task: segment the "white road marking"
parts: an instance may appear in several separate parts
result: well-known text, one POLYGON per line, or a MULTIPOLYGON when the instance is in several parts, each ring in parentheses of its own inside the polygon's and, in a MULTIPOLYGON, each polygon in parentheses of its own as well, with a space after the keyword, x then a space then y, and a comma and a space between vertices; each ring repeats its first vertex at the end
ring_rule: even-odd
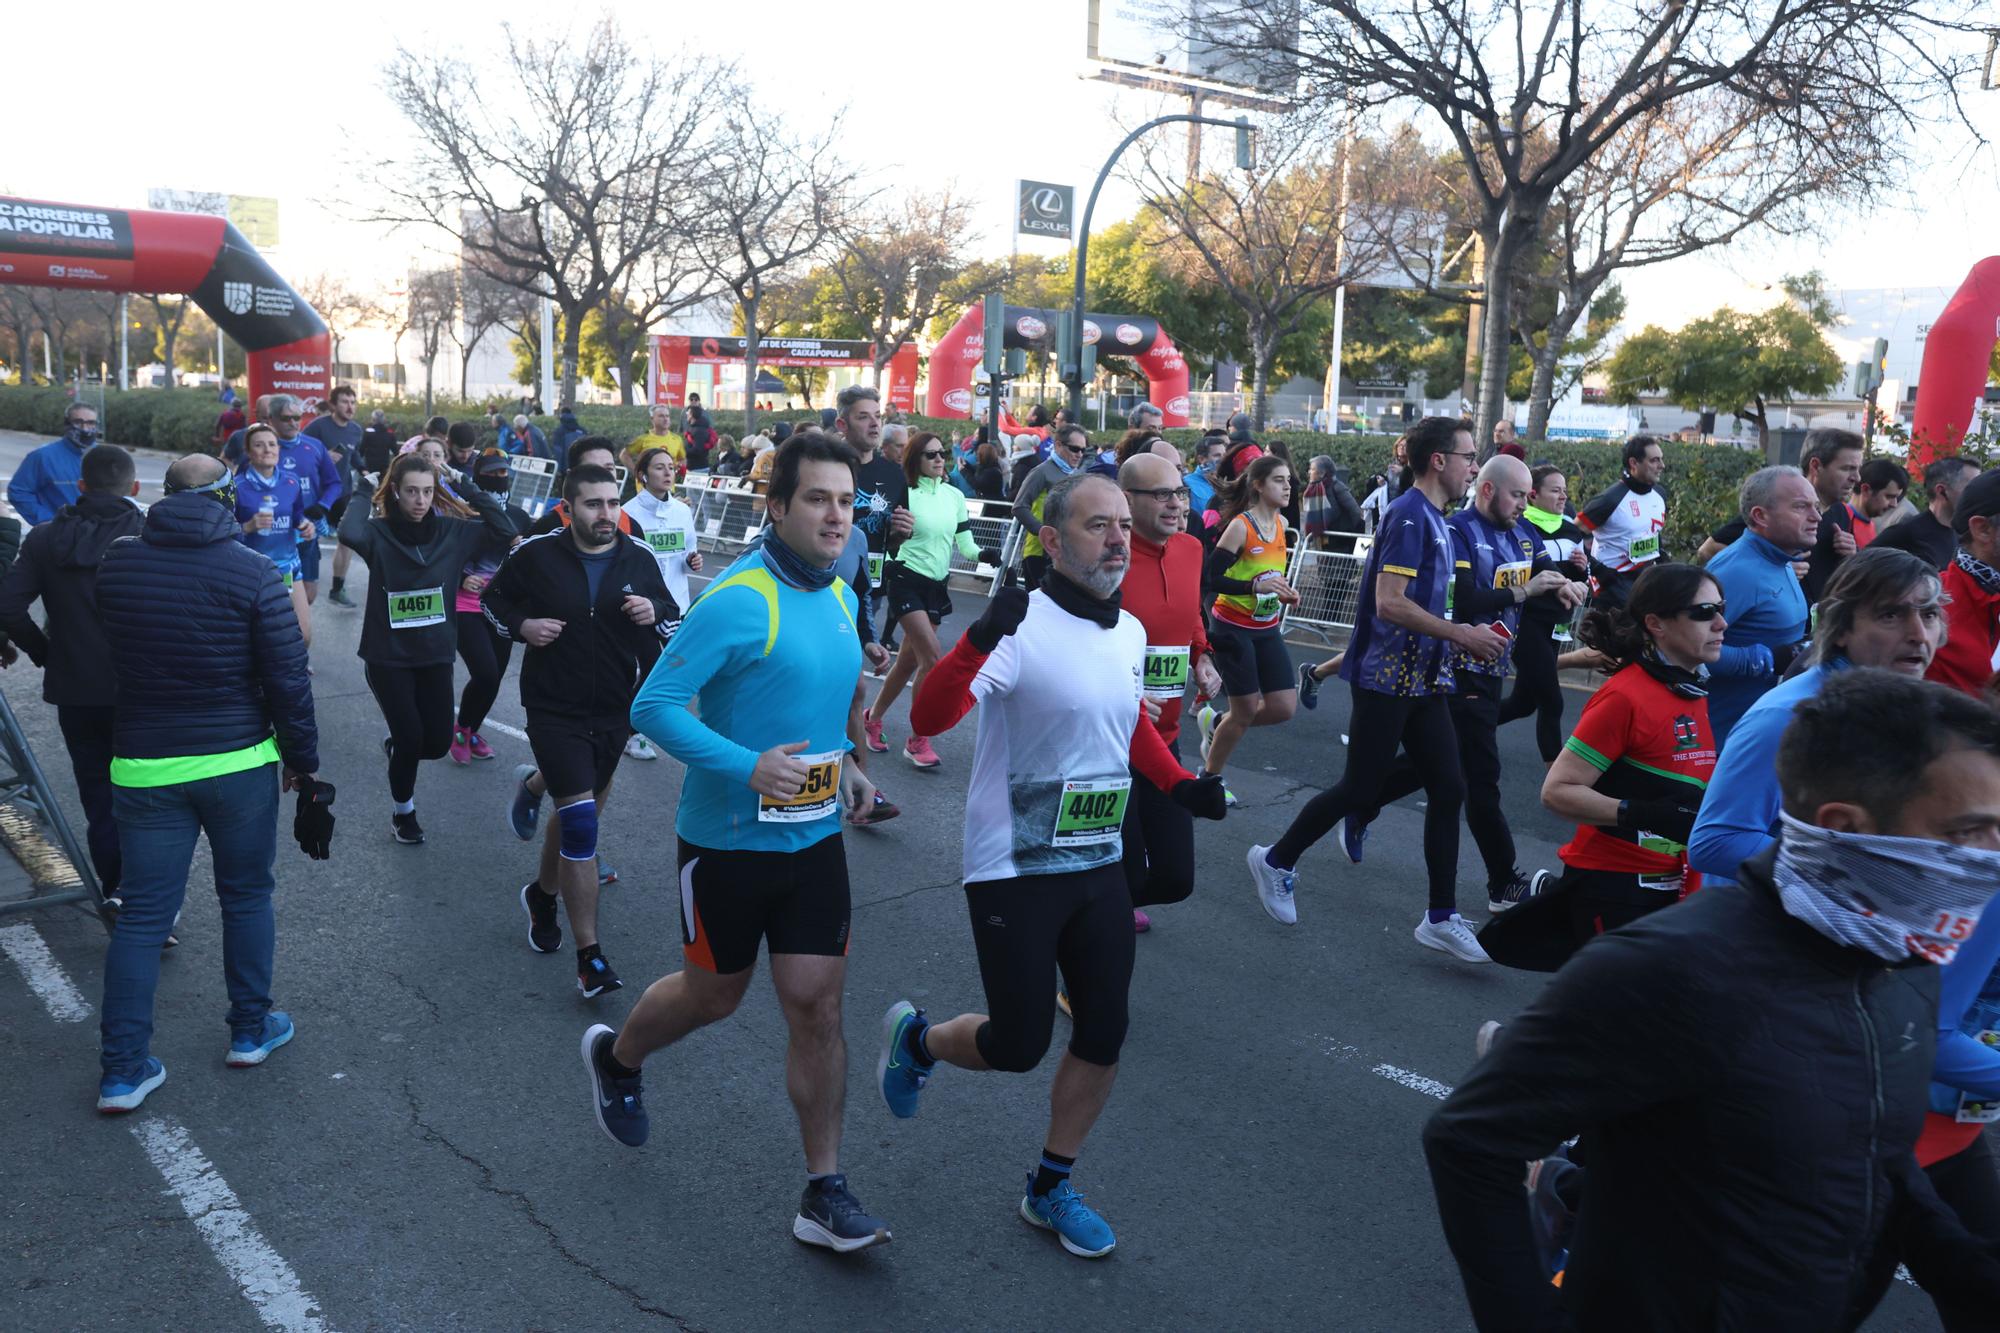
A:
POLYGON ((37 930, 31 924, 17 923, 0 929, 0 947, 16 964, 30 987, 42 1001, 52 1017, 60 1022, 79 1022, 91 1017, 91 1007, 53 956, 37 930))
POLYGON ((527 741, 528 737, 525 731, 489 716, 483 726, 520 740, 527 741))
POLYGON ((133 1125, 134 1134, 205 1241, 267 1326, 290 1333, 330 1333, 329 1327, 319 1316, 317 1301, 303 1289, 294 1270, 264 1239, 230 1187, 178 1123, 150 1116, 133 1125))
POLYGON ((1450 1086, 1387 1063, 1380 1063, 1373 1066, 1371 1072, 1405 1087, 1440 1100, 1447 1098, 1453 1090, 1450 1086))

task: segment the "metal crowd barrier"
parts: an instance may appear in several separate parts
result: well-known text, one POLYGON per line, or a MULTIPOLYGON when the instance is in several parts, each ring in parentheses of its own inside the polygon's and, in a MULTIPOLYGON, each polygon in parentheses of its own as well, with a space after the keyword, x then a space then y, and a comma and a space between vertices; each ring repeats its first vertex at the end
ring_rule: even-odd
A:
POLYGON ((1288 633, 1303 633, 1334 647, 1336 636, 1351 633, 1357 616, 1361 581, 1371 542, 1371 538, 1338 533, 1334 541, 1343 544, 1352 543, 1353 551, 1309 550, 1302 541, 1295 550, 1288 580, 1301 597, 1300 605, 1288 609, 1282 625, 1288 633))

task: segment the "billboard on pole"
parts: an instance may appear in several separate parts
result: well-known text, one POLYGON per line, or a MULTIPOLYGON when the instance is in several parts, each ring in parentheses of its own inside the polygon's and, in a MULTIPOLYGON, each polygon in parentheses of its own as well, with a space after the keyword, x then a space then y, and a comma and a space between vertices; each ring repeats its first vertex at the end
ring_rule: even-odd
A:
POLYGON ((1018 182, 1018 202, 1015 228, 1016 234, 1049 239, 1069 240, 1073 238, 1075 210, 1075 186, 1023 179, 1018 182))
POLYGON ((1087 57, 1094 61, 1131 68, 1158 77, 1239 88, 1267 94, 1290 95, 1298 78, 1296 60, 1282 52, 1296 48, 1299 25, 1297 0, 1280 0, 1250 9, 1236 0, 1088 0, 1087 57))

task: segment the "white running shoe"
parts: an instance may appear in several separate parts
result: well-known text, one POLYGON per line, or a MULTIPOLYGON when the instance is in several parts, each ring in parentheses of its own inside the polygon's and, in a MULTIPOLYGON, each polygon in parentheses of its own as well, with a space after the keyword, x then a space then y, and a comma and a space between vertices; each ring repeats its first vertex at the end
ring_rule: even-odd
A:
POLYGON ((1209 750, 1213 735, 1219 716, 1213 706, 1204 704, 1197 713, 1197 719, 1200 738, 1200 755, 1204 771, 1206 771, 1209 750))
POLYGON ((1475 1056, 1482 1059, 1486 1056, 1503 1025, 1499 1020, 1487 1020, 1480 1025, 1475 1036, 1475 1056))
POLYGON ((1266 857, 1269 847, 1262 845, 1252 845, 1246 854, 1246 860, 1261 906, 1272 919, 1282 924, 1293 925, 1298 921, 1294 891, 1296 879, 1295 870, 1275 868, 1268 864, 1266 857))
POLYGON ((635 760, 650 761, 658 759, 657 752, 643 735, 634 733, 628 740, 624 748, 624 755, 635 760))
POLYGON ((1458 913, 1454 913, 1446 921, 1433 923, 1426 914, 1413 931, 1415 940, 1420 944, 1449 954, 1467 963, 1490 963, 1491 959, 1477 940, 1471 928, 1458 913))

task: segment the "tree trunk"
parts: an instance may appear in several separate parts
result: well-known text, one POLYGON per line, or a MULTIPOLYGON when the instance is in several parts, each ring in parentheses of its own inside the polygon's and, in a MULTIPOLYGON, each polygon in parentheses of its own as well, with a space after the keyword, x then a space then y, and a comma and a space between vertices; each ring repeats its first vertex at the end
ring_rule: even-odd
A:
POLYGON ((757 318, 762 296, 753 293, 739 298, 744 319, 745 337, 744 382, 745 387, 744 428, 741 439, 747 440, 756 433, 756 396, 754 392, 758 371, 758 354, 761 336, 757 318))
POLYGON ((424 414, 426 418, 434 414, 434 369, 435 355, 427 355, 423 363, 425 371, 424 414))
POLYGON ((163 387, 170 389, 175 387, 175 368, 176 346, 178 338, 177 329, 162 322, 161 327, 166 377, 163 387))
MULTIPOLYGON (((579 308, 563 310, 563 337, 561 355, 559 401, 576 402, 581 330, 586 310, 579 308)), ((535 385, 530 390, 539 392, 540 374, 535 385)), ((539 348, 539 333, 535 342, 539 348)))
POLYGON ((1760 448, 1764 454, 1767 464, 1774 464, 1778 461, 1775 443, 1770 430, 1768 410, 1761 396, 1755 400, 1754 409, 1750 415, 1757 429, 1760 448))
POLYGON ((1529 399, 1525 440, 1544 441, 1552 404, 1554 378, 1562 357, 1562 350, 1570 339, 1578 321, 1586 313, 1595 288, 1588 291, 1572 291, 1564 293, 1564 301, 1546 332, 1546 341, 1540 349, 1529 346, 1534 366, 1529 399))
POLYGON ((1252 355, 1253 391, 1251 413, 1253 431, 1261 432, 1264 428, 1270 391, 1270 379, 1275 358, 1277 340, 1273 332, 1260 327, 1252 329, 1252 355))
POLYGON ((1525 226, 1520 202, 1514 204, 1516 215, 1488 242, 1482 276, 1484 309, 1480 333, 1479 383, 1473 430, 1483 458, 1491 452, 1492 430, 1506 403, 1506 384, 1510 367, 1512 271, 1534 228, 1525 226))

